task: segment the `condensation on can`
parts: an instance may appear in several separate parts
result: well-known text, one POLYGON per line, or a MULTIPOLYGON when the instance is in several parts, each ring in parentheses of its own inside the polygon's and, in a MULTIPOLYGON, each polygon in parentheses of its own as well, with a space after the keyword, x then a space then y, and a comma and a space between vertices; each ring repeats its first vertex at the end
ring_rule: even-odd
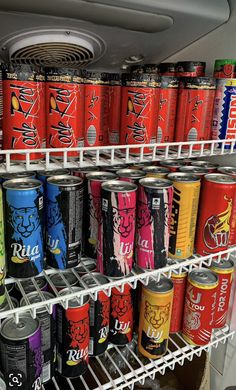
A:
POLYGON ((173 197, 172 210, 170 229, 169 256, 174 259, 184 259, 192 256, 194 248, 194 241, 196 226, 200 189, 200 178, 194 175, 186 173, 180 173, 170 173, 167 178, 173 181, 174 193, 173 197))
POLYGON ((170 324, 172 306, 173 296, 173 282, 169 279, 161 275, 159 282, 155 281, 151 281, 147 286, 142 286, 141 305, 140 312, 138 336, 138 351, 144 356, 150 359, 156 359, 162 356, 167 352, 170 324))
POLYGON ((189 273, 188 278, 185 299, 185 303, 183 319, 183 326, 182 335, 187 342, 193 345, 207 345, 210 341, 214 323, 214 319, 216 308, 218 281, 218 277, 216 273, 204 268, 194 270, 189 273))
MULTIPOLYGON (((179 87, 178 108, 176 122, 175 134, 174 138, 175 142, 193 142, 210 140, 211 132, 213 109, 216 85, 216 81, 212 78, 204 77, 189 78, 181 78, 179 87)), ((193 150, 197 150, 201 148, 201 144, 193 144, 193 150)), ((188 149, 188 145, 181 146, 188 149)), ((205 144, 204 147, 208 147, 210 146, 205 144)))
POLYGON ((232 212, 236 207, 236 178, 229 176, 230 175, 216 174, 212 173, 205 176, 203 180, 198 215, 198 223, 197 221, 198 228, 196 232, 195 243, 195 248, 197 253, 203 256, 207 254, 214 253, 227 249, 229 245, 229 239, 231 234, 235 234, 235 216, 233 216, 232 212), (214 202, 212 202, 212 196, 214 193, 214 202), (232 222, 234 222, 234 228, 233 226, 232 222))

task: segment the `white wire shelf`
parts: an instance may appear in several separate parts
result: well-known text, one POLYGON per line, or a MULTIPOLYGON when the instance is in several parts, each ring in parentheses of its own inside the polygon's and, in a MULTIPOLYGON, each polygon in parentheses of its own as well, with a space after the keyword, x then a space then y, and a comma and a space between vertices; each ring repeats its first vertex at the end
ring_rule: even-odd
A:
POLYGON ((4 161, 0 166, 0 173, 9 172, 17 172, 25 170, 29 171, 38 170, 52 170, 62 168, 79 168, 97 166, 107 166, 120 164, 159 161, 169 159, 178 159, 216 156, 236 153, 235 144, 236 146, 236 140, 215 140, 192 142, 160 143, 141 145, 124 145, 97 147, 82 147, 66 149, 61 148, 49 149, 0 150, 0 156, 4 161), (13 153, 16 158, 17 153, 25 156, 25 161, 21 161, 21 164, 15 164, 13 157, 13 153), (38 161, 33 161, 32 155, 36 153, 41 153, 43 157, 38 161), (148 155, 144 154, 144 147, 149 147, 153 152, 148 155), (140 149, 138 155, 132 155, 132 148, 140 149), (54 152, 59 152, 63 154, 60 159, 55 158, 54 152), (75 151, 78 157, 69 158, 68 154, 75 151), (198 150, 193 149, 198 146, 198 150))
POLYGON ((146 378, 154 379, 156 373, 160 373, 164 375, 167 369, 174 370, 176 364, 184 365, 185 360, 191 361, 195 355, 200 357, 203 351, 209 352, 212 347, 217 348, 219 343, 225 343, 228 338, 233 338, 235 332, 230 330, 227 324, 224 328, 213 332, 212 338, 210 343, 204 346, 193 346, 188 344, 183 338, 181 334, 171 335, 169 339, 169 344, 167 354, 157 360, 143 359, 137 352, 137 341, 133 340, 129 345, 121 348, 114 346, 107 351, 101 357, 91 358, 87 374, 73 380, 61 378, 53 378, 54 389, 59 390, 98 390, 121 389, 128 388, 132 390, 137 382, 143 384, 146 378))
POLYGON ((236 245, 226 250, 217 253, 204 256, 194 255, 190 258, 172 265, 167 266, 163 268, 154 270, 147 270, 133 269, 130 275, 125 278, 116 279, 108 278, 108 284, 101 284, 84 264, 84 267, 89 275, 93 278, 96 283, 96 286, 90 287, 82 280, 77 271, 77 268, 71 269, 78 281, 78 285, 82 287, 81 291, 74 292, 70 288, 70 292, 62 297, 58 293, 55 286, 50 278, 50 275, 59 273, 67 288, 71 287, 65 278, 62 271, 55 269, 50 269, 44 270, 39 276, 30 279, 32 282, 36 292, 41 296, 42 302, 30 303, 27 297, 24 287, 22 283, 25 279, 6 278, 5 283, 7 285, 12 283, 16 284, 21 294, 25 299, 26 305, 22 307, 15 307, 10 295, 6 288, 6 297, 9 307, 6 311, 0 311, 0 319, 5 317, 14 316, 17 323, 19 320, 19 314, 29 311, 34 318, 36 317, 36 312, 38 308, 46 306, 49 313, 52 313, 53 307, 54 304, 61 303, 67 309, 69 299, 76 297, 79 299, 85 295, 89 295, 90 299, 97 300, 98 291, 103 291, 110 297, 112 287, 117 287, 122 293, 127 282, 134 290, 137 286, 138 280, 146 286, 152 279, 159 281, 161 275, 171 277, 171 272, 180 273, 184 271, 190 272, 194 268, 205 266, 210 266, 212 261, 219 261, 224 258, 225 259, 235 255, 236 249, 236 245), (41 276, 44 276, 48 284, 50 290, 54 293, 55 297, 47 300, 46 301, 36 281, 37 277, 41 276))

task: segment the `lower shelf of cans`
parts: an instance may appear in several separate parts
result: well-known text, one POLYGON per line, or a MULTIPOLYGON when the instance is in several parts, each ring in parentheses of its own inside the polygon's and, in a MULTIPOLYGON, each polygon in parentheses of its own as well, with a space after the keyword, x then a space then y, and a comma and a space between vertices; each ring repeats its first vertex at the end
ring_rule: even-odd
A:
POLYGON ((187 343, 180 334, 171 335, 169 339, 169 344, 167 354, 156 360, 151 360, 147 358, 142 358, 137 352, 137 343, 136 339, 124 347, 111 346, 101 357, 91 358, 87 373, 74 380, 54 377, 50 389, 63 390, 96 390, 119 389, 128 388, 133 389, 136 382, 144 383, 146 378, 154 379, 156 373, 165 374, 166 369, 174 370, 176 364, 184 365, 185 360, 191 361, 195 355, 200 356, 203 351, 209 352, 212 347, 217 348, 219 343, 225 343, 228 338, 233 338, 235 332, 229 329, 228 325, 219 330, 215 330, 210 343, 203 346, 194 346, 187 343))

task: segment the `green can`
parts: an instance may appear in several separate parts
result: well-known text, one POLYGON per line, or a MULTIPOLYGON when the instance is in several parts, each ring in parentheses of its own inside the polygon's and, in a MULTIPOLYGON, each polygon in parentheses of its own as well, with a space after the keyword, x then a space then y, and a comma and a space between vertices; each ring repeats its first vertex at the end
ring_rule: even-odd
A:
POLYGON ((236 59, 217 59, 216 61, 215 59, 214 73, 214 77, 217 78, 236 78, 236 59))
POLYGON ((3 203, 2 188, 0 185, 0 306, 3 304, 6 298, 5 293, 5 277, 6 273, 5 258, 5 250, 4 233, 4 229, 3 210, 3 203))

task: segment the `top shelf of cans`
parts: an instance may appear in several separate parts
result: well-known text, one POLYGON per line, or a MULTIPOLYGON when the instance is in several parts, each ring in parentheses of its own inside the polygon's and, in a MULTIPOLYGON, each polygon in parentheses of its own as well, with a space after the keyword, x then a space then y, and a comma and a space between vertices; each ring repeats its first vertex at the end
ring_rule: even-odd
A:
POLYGON ((207 156, 235 152, 235 119, 236 79, 233 79, 236 61, 230 60, 216 60, 214 77, 205 77, 205 62, 187 61, 176 64, 164 63, 157 65, 141 65, 130 68, 130 73, 119 74, 91 72, 76 69, 50 68, 41 69, 26 65, 15 66, 8 64, 2 65, 2 95, 0 111, 2 122, 2 149, 0 153, 3 163, 0 168, 0 172, 20 169, 13 162, 22 161, 26 170, 55 169, 61 167, 82 167, 94 165, 105 165, 177 158, 207 156))

